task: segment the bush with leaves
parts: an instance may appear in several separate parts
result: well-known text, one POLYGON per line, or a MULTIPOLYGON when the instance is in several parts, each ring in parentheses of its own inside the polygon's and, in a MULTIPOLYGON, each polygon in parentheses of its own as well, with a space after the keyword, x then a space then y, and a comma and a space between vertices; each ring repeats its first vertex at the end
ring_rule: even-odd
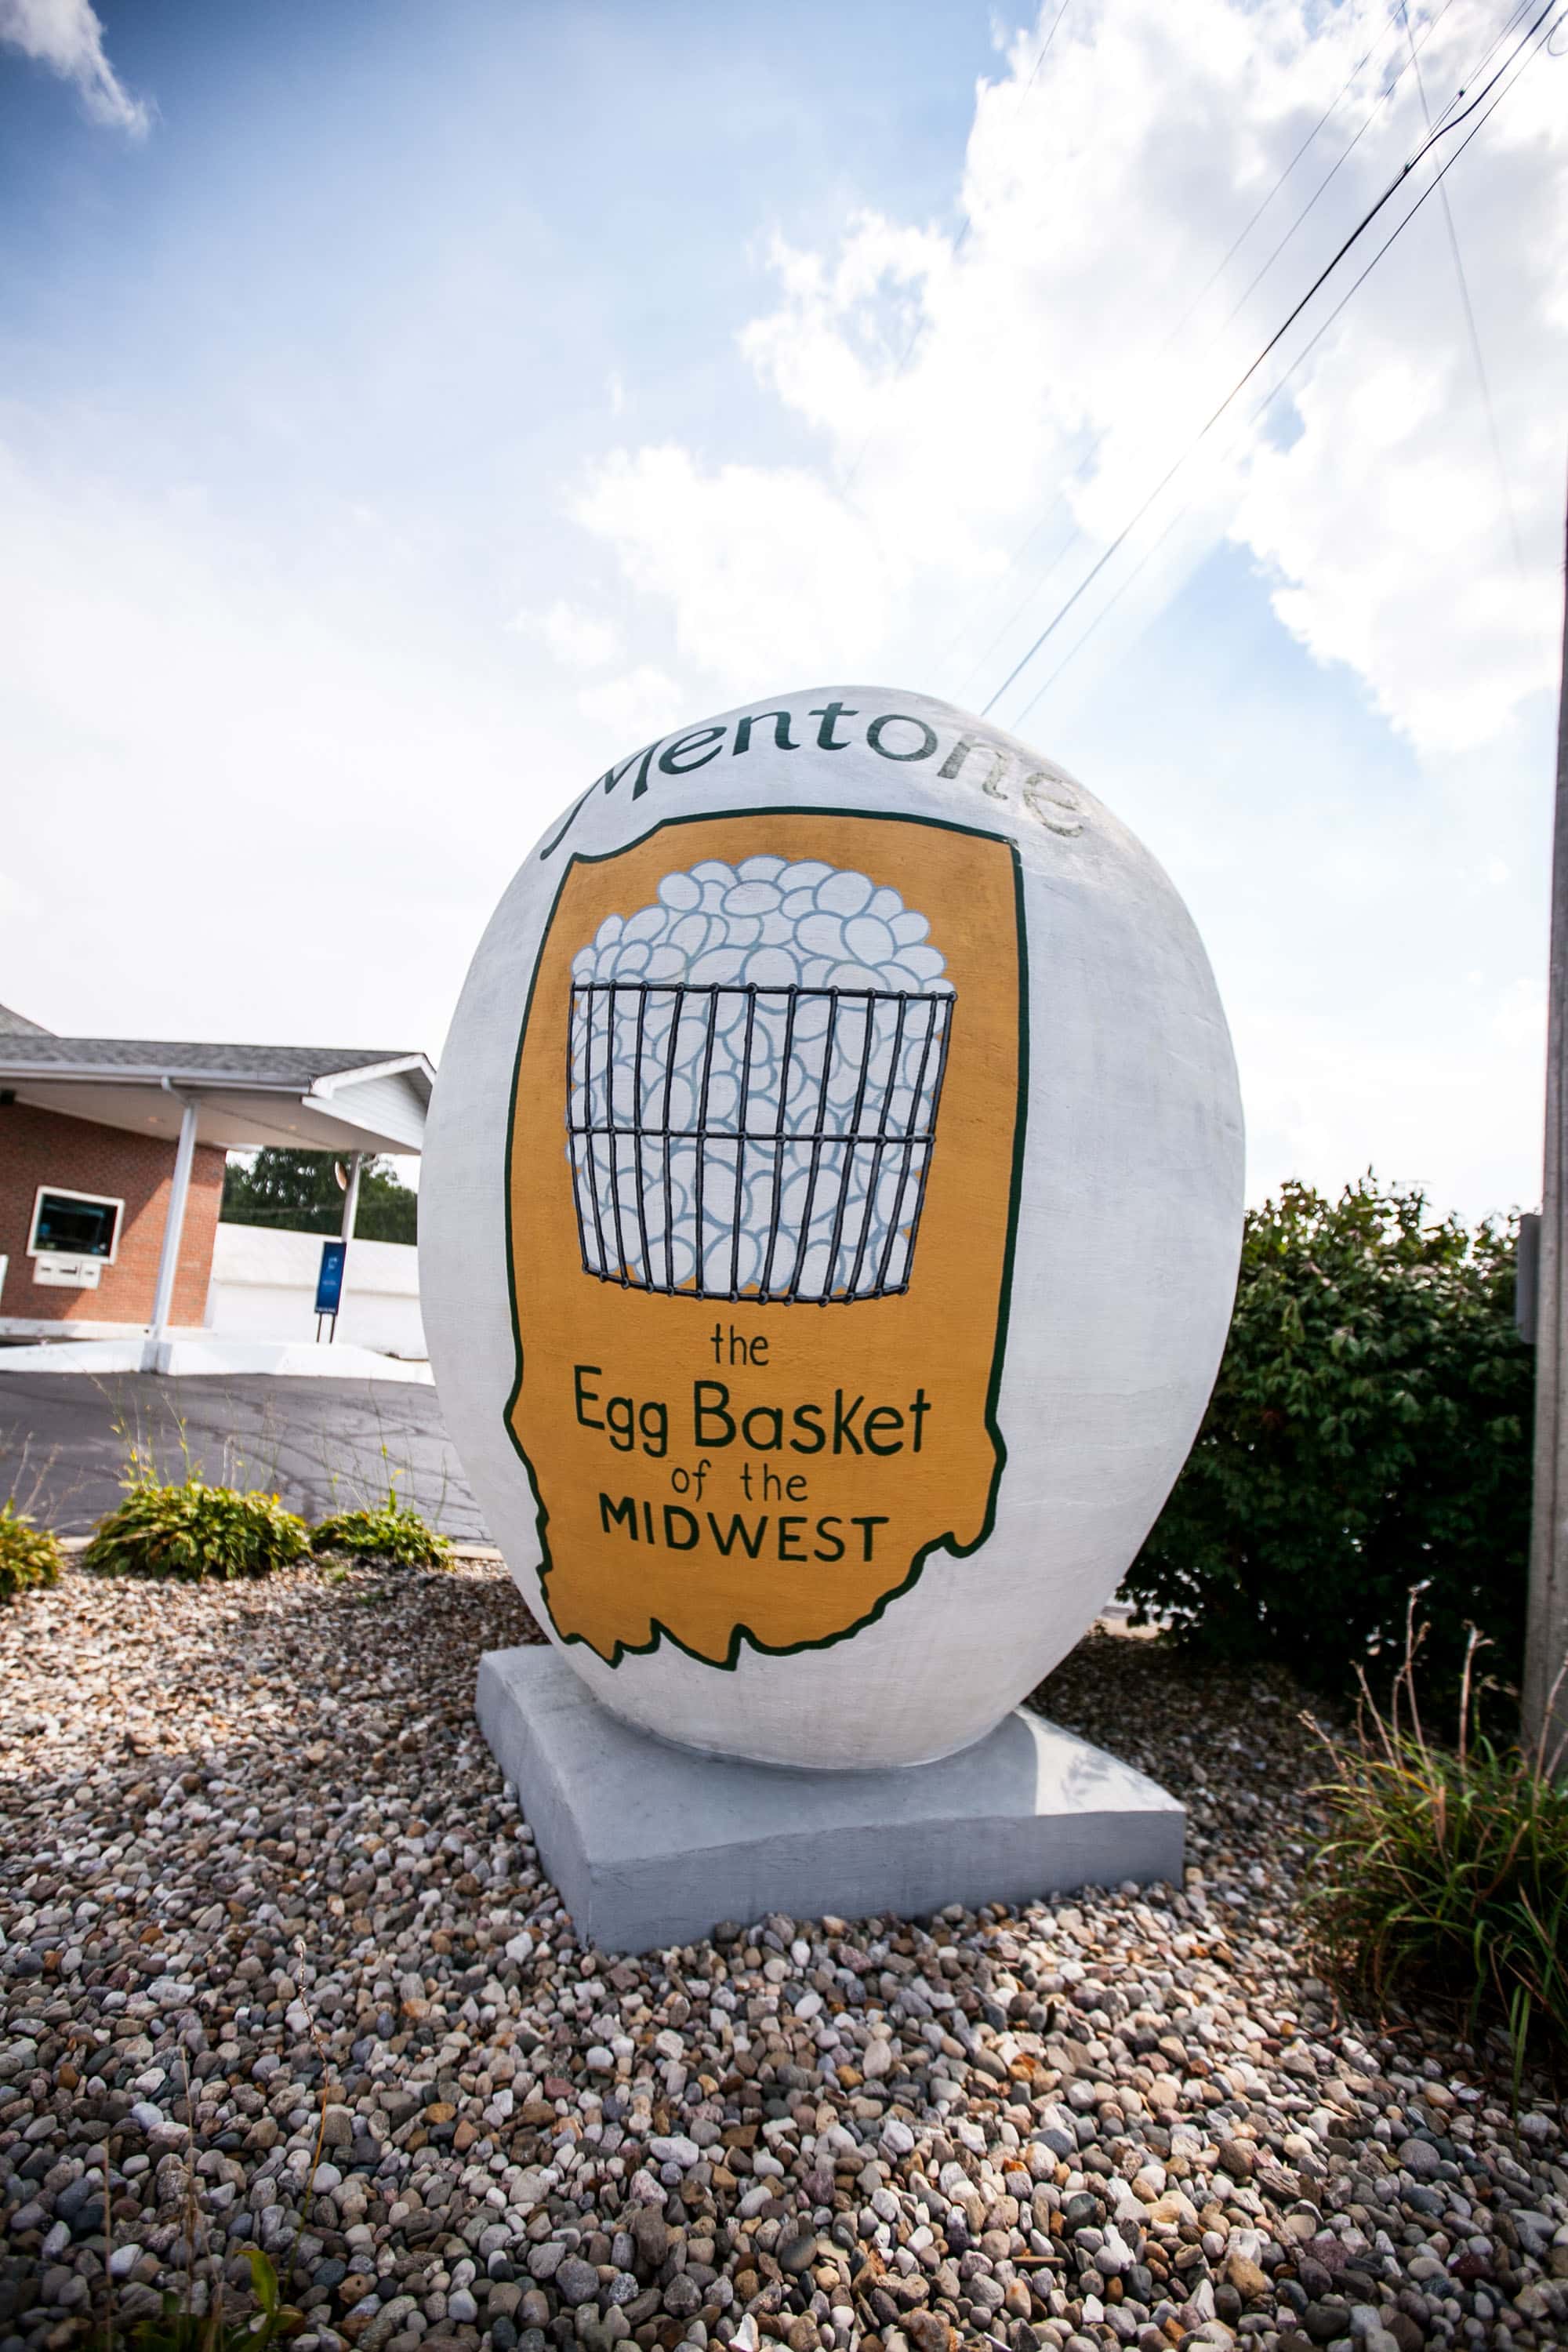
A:
POLYGON ((160 1484, 145 1476, 132 1476, 122 1502, 101 1520, 81 1559, 84 1566, 97 1571, 196 1580, 258 1576, 297 1560, 310 1550, 310 1538, 303 1521, 284 1508, 278 1495, 210 1486, 192 1475, 174 1484, 160 1484))
POLYGON ((437 1568, 448 1565, 451 1549, 447 1539, 436 1533, 416 1509, 401 1504, 394 1489, 382 1506, 342 1512, 319 1524, 311 1537, 312 1549, 319 1553, 341 1553, 374 1557, 401 1568, 437 1568))
POLYGON ((1438 2000, 1462 2011, 1468 2039, 1484 2024, 1500 2029, 1512 2050, 1516 2084, 1531 2034, 1568 2055, 1568 1789, 1554 1780, 1562 1759, 1495 1743, 1477 1729, 1469 1654, 1461 1677, 1458 1746, 1448 1750, 1427 1738, 1417 1706, 1411 1644, 1384 1717, 1365 1692, 1354 1738, 1327 1741, 1333 1777, 1316 1792, 1327 1804, 1331 1823, 1318 1854, 1308 1906, 1329 1972, 1383 2011, 1388 2003, 1438 2000))
POLYGON ((1194 1451, 1122 1588, 1142 1617, 1167 1617, 1176 1636, 1220 1660, 1281 1659, 1321 1687, 1345 1686, 1368 1662, 1398 1663, 1410 1591, 1420 1586, 1433 1684, 1456 1688, 1471 1622, 1490 1640, 1503 1674, 1517 1678, 1521 1647, 1528 1543, 1532 1357, 1513 1328, 1515 1229, 1431 1219, 1419 1192, 1384 1192, 1369 1174, 1333 1201, 1297 1182, 1247 1215, 1235 1316, 1220 1374, 1194 1451))
POLYGON ((12 1600, 20 1593, 55 1584, 64 1561, 59 1545, 53 1533, 35 1528, 26 1515, 16 1510, 12 1497, 0 1504, 0 1601, 12 1600))

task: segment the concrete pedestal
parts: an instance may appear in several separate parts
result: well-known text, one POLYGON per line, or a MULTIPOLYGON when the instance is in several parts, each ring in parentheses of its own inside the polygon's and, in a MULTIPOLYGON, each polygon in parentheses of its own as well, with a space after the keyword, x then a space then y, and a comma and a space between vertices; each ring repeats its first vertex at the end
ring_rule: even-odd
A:
POLYGON ((1182 1880, 1185 1809, 1142 1773, 1022 1707, 966 1751, 932 1764, 864 1772, 795 1770, 703 1756, 649 1738, 606 1712, 553 1648, 530 1646, 481 1657, 477 1707, 483 1733, 535 1834, 542 1859, 584 1939, 606 1950, 634 1952, 693 1942, 725 1919, 746 1925, 774 1910, 800 1919, 885 1913, 927 1916, 951 1903, 1019 1902, 1089 1884, 1182 1880))

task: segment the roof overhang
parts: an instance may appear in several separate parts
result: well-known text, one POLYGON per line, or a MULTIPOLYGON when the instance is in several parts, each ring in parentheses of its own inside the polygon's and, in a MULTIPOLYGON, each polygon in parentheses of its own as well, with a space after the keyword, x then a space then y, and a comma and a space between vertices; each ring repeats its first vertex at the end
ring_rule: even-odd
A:
POLYGON ((423 1055, 413 1055, 321 1077, 305 1088, 221 1071, 169 1073, 153 1067, 49 1068, 7 1062, 0 1040, 0 1088, 22 1104, 145 1136, 177 1139, 187 1100, 196 1106, 198 1142, 235 1151, 259 1148, 417 1154, 421 1150, 434 1071, 423 1055))

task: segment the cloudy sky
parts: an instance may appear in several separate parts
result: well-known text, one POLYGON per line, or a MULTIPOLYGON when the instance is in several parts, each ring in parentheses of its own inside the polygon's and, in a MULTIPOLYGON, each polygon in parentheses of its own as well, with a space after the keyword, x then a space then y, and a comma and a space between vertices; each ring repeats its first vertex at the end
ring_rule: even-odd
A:
POLYGON ((984 707, 1072 769, 1145 837, 1193 906, 1216 968, 1242 1062, 1254 1197, 1291 1173, 1334 1185, 1368 1163, 1472 1214, 1536 1198, 1568 348, 1568 26, 1497 0, 1048 0, 1038 18, 963 0, 912 10, 891 0, 270 0, 264 9, 137 0, 0 0, 0 669, 6 821, 0 832, 0 998, 59 1030, 439 1047, 469 952, 500 889, 549 816, 614 756, 706 709, 817 679, 870 677, 984 707), (1094 567, 1427 133, 1440 140, 1096 576, 1094 567), (1010 685, 1008 676, 1083 581, 1089 584, 1010 685), (1394 230, 1398 236, 1336 319, 1333 307, 1394 230))

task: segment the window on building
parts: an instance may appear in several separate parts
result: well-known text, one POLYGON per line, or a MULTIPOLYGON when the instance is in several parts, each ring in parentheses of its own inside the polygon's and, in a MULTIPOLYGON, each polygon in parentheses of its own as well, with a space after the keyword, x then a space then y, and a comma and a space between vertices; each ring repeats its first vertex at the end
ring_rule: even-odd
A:
POLYGON ((37 1196, 28 1255, 52 1253, 113 1262, 124 1201, 64 1190, 39 1187, 37 1196))

